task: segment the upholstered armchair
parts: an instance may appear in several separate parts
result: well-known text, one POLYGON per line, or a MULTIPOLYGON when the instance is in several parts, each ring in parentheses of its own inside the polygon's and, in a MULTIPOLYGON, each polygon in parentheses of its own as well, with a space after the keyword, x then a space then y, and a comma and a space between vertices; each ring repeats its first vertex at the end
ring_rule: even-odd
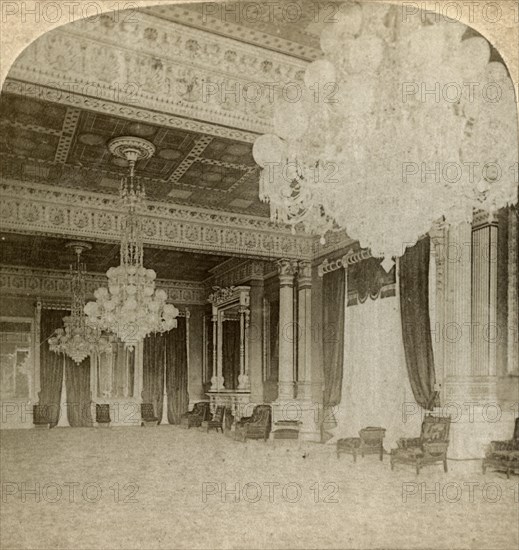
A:
POLYGON ((233 416, 231 408, 227 407, 225 408, 223 426, 224 424, 224 430, 230 432, 234 423, 235 418, 233 416))
POLYGON ((509 480, 511 472, 519 473, 519 418, 516 417, 513 438, 509 440, 499 441, 492 441, 486 450, 485 458, 483 460, 482 468, 484 474, 488 466, 496 470, 505 471, 509 480))
POLYGON ((99 426, 109 427, 111 422, 110 413, 110 408, 109 404, 96 404, 96 421, 99 426))
POLYGON ((397 442, 398 448, 391 450, 390 461, 392 471, 396 463, 410 464, 415 465, 417 475, 423 466, 435 464, 442 462, 445 472, 448 472, 447 461, 447 453, 449 442, 449 434, 451 419, 450 417, 435 417, 431 415, 427 415, 422 423, 421 434, 419 438, 402 438, 397 442))
POLYGON ((156 426, 158 423, 158 418, 154 412, 154 408, 152 403, 141 403, 141 426, 156 426))
POLYGON ((251 416, 249 417, 243 417, 236 423, 235 432, 235 438, 244 441, 248 438, 251 439, 259 439, 263 438, 265 442, 268 440, 271 429, 271 409, 270 405, 256 405, 251 416))
POLYGON ((225 412, 225 406, 217 406, 214 414, 213 415, 212 419, 207 422, 207 433, 212 429, 216 430, 217 433, 219 429, 223 434, 223 424, 225 412))
POLYGON ((47 407, 45 405, 37 404, 33 406, 33 423, 36 428, 42 428, 47 429, 49 428, 48 411, 47 407))
POLYGON ((198 402, 194 404, 194 405, 192 410, 182 415, 181 419, 180 426, 188 429, 192 427, 201 427, 202 422, 210 420, 211 416, 210 408, 210 404, 207 402, 198 402))

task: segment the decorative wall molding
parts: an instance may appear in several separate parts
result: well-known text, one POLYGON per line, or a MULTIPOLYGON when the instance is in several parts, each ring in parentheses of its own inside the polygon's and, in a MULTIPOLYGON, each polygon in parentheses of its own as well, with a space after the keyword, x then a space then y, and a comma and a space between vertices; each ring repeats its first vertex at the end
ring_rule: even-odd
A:
MULTIPOLYGON (((279 226, 265 218, 239 215, 149 201, 143 225, 144 241, 147 245, 234 255, 275 258, 282 257, 305 259, 310 258, 312 249, 312 238, 305 235, 291 235, 290 230, 279 226)), ((121 232, 121 217, 117 205, 117 198, 101 194, 76 190, 70 191, 48 186, 3 179, 0 185, 0 229, 5 231, 81 238, 114 242, 119 241, 121 232)))
POLYGON ((232 258, 213 269, 213 275, 204 281, 208 289, 214 286, 224 287, 227 286, 233 286, 254 280, 263 280, 266 274, 274 269, 272 262, 267 262, 259 260, 250 260, 246 261, 238 258, 232 258))
POLYGON ((396 296, 396 283, 392 283, 379 288, 374 292, 369 292, 364 295, 359 294, 359 292, 355 290, 348 292, 347 301, 347 306, 349 307, 365 303, 368 299, 374 300, 387 298, 396 296))
MULTIPOLYGON (((195 5, 191 6, 170 4, 154 6, 143 11, 151 12, 156 16, 188 25, 192 27, 205 28, 216 28, 223 34, 239 41, 245 41, 261 46, 268 40, 270 49, 284 52, 289 51, 291 56, 312 60, 322 57, 322 52, 318 45, 319 35, 312 36, 304 26, 302 32, 306 35, 308 44, 292 41, 281 32, 275 36, 270 27, 267 32, 263 32, 265 25, 271 27, 277 10, 281 9, 282 5, 264 3, 266 4, 244 5, 207 4, 199 9, 195 5), (314 46, 310 42, 309 37, 314 37, 314 46)), ((336 6, 315 4, 302 9, 300 13, 302 19, 306 19, 308 26, 317 19, 331 22, 336 6)), ((290 28, 289 18, 281 15, 278 19, 286 19, 290 28)), ((290 7, 298 9, 298 5, 295 3, 290 7)))
POLYGON ((490 225, 497 226, 498 222, 498 214, 480 210, 474 213, 472 223, 472 227, 474 231, 490 225))
POLYGON ((366 249, 360 250, 356 250, 350 249, 344 256, 335 260, 331 260, 325 259, 318 267, 318 273, 319 277, 323 277, 323 275, 341 268, 347 268, 348 265, 352 265, 361 261, 372 257, 370 251, 366 249))
POLYGON ((229 139, 252 143, 257 137, 258 133, 213 124, 208 122, 183 118, 174 114, 165 112, 158 112, 151 108, 146 108, 139 103, 133 104, 126 104, 113 100, 105 99, 104 95, 120 96, 117 90, 109 90, 105 93, 92 96, 86 95, 73 91, 80 87, 71 82, 65 82, 63 87, 68 89, 57 89, 49 85, 26 82, 10 77, 6 79, 2 92, 58 103, 67 107, 91 110, 102 114, 115 116, 157 125, 191 131, 229 139))
POLYGON ((481 377, 468 379, 458 378, 453 380, 448 377, 444 381, 445 389, 445 407, 451 406, 455 416, 456 409, 466 411, 462 405, 471 399, 475 401, 480 405, 487 403, 497 403, 496 386, 497 382, 495 377, 481 377))
POLYGON ((141 12, 138 18, 114 20, 108 16, 102 16, 97 20, 80 20, 53 30, 42 36, 23 51, 10 70, 9 78, 50 87, 55 90, 55 101, 60 102, 60 92, 78 91, 83 96, 139 107, 264 134, 270 130, 274 97, 287 83, 302 84, 306 61, 148 15, 141 12))
MULTIPOLYGON (((71 297, 71 283, 69 271, 37 269, 0 265, 0 294, 4 296, 41 298, 46 300, 63 301, 71 297)), ((200 283, 181 281, 164 280, 158 279, 157 287, 165 290, 168 295, 168 301, 178 304, 207 304, 207 296, 204 286, 200 283)), ((93 293, 98 287, 106 285, 106 277, 101 274, 86 273, 86 287, 87 299, 93 299, 93 293)))

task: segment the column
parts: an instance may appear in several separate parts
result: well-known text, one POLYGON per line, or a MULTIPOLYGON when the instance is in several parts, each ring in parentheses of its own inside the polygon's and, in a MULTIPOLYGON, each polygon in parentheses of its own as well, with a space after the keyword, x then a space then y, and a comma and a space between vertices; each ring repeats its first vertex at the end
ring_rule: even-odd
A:
POLYGON ((250 294, 250 325, 247 331, 247 346, 249 383, 251 392, 250 400, 255 403, 262 403, 264 400, 264 370, 267 364, 266 351, 266 347, 268 335, 264 330, 264 324, 266 321, 264 314, 264 286, 262 278, 261 280, 253 280, 249 283, 251 287, 250 294))
MULTIPOLYGON (((496 377, 497 352, 497 248, 498 229, 496 217, 486 214, 475 216, 472 234, 472 252, 473 256, 472 283, 472 376, 485 377, 496 377)), ((495 392, 489 386, 488 390, 491 394, 486 397, 495 398, 495 392)))
POLYGON ((143 357, 144 345, 141 339, 136 345, 134 352, 134 395, 136 411, 134 415, 132 415, 133 425, 141 425, 141 409, 143 385, 143 357))
POLYGON ((470 394, 471 364, 471 341, 470 337, 472 282, 472 228, 470 223, 463 223, 457 226, 450 227, 447 233, 445 252, 445 293, 444 324, 440 328, 444 346, 444 373, 442 403, 442 413, 453 418, 450 434, 449 457, 458 459, 467 458, 471 453, 466 446, 473 435, 470 431, 470 425, 463 403, 471 400, 466 397, 470 394))
POLYGON ((221 314, 213 305, 213 313, 212 317, 213 327, 213 375, 211 379, 211 386, 210 391, 219 391, 224 389, 224 382, 222 374, 222 330, 219 329, 222 327, 221 314))
POLYGON ((507 338, 507 373, 516 375, 519 374, 519 348, 518 325, 519 289, 518 262, 519 248, 517 212, 509 207, 508 218, 508 301, 507 307, 508 319, 506 330, 508 331, 507 338))
POLYGON ((497 244, 498 232, 497 219, 485 212, 477 212, 474 216, 472 225, 465 224, 449 229, 446 271, 444 346, 445 392, 443 401, 443 414, 450 414, 452 418, 449 457, 458 459, 483 457, 486 443, 510 432, 510 420, 504 410, 499 414, 496 391, 497 387, 497 244))
POLYGON ((160 424, 164 425, 168 425, 168 419, 167 412, 168 400, 166 380, 167 373, 166 372, 166 363, 164 360, 163 381, 163 403, 160 424))
POLYGON ((57 427, 70 427, 68 419, 67 403, 66 382, 66 364, 65 355, 62 355, 63 367, 62 388, 60 402, 60 410, 58 422, 57 427))
POLYGON ((41 301, 38 301, 35 309, 35 318, 33 331, 32 348, 31 352, 34 366, 32 377, 31 392, 31 396, 32 404, 38 404, 39 400, 39 394, 41 390, 40 363, 40 342, 41 320, 41 315, 42 305, 41 301))
POLYGON ((312 296, 312 267, 310 261, 300 261, 298 268, 298 352, 297 356, 298 366, 297 400, 300 406, 301 416, 300 439, 317 442, 321 441, 321 432, 319 424, 319 403, 313 401, 312 358, 312 310, 311 306, 312 296))
POLYGON ((100 360, 100 355, 96 354, 90 356, 90 412, 93 426, 97 426, 96 419, 96 405, 95 401, 97 394, 97 385, 98 387, 97 379, 98 367, 100 360))
POLYGON ((244 307, 240 307, 239 311, 240 333, 240 373, 238 377, 238 383, 239 381, 238 389, 242 390, 246 390, 250 389, 250 385, 248 371, 248 341, 249 319, 249 315, 250 313, 248 309, 244 307))
POLYGON ((279 341, 279 360, 278 401, 289 400, 294 399, 294 277, 297 267, 297 262, 290 260, 282 259, 277 262, 278 267, 280 284, 279 341))
POLYGON ((309 261, 299 262, 298 277, 298 371, 297 398, 304 400, 311 400, 311 368, 312 342, 311 293, 311 285, 312 281, 311 272, 311 264, 309 261))
POLYGON ((472 255, 471 251, 472 235, 472 228, 470 223, 463 223, 456 227, 452 227, 448 230, 446 251, 445 323, 441 330, 445 348, 446 387, 444 396, 447 401, 456 394, 456 387, 462 379, 471 375, 471 352, 470 329, 471 324, 472 268, 472 255))

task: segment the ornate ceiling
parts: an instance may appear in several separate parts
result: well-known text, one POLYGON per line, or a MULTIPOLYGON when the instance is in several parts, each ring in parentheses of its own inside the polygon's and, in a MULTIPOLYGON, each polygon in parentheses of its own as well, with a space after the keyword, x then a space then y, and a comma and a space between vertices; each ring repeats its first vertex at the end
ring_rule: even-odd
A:
POLYGON ((157 6, 153 8, 75 22, 52 30, 27 47, 10 70, 0 97, 0 156, 2 200, 0 230, 49 237, 117 243, 120 232, 116 200, 120 177, 126 172, 122 162, 111 157, 105 145, 111 138, 124 135, 142 136, 153 142, 157 150, 154 157, 137 165, 138 176, 144 179, 149 202, 145 240, 148 246, 205 252, 210 255, 235 255, 258 258, 312 258, 348 244, 347 236, 331 237, 323 248, 312 235, 290 232, 290 228, 270 222, 268 206, 258 201, 258 172, 250 151, 257 135, 271 131, 273 103, 269 87, 301 82, 308 59, 315 57, 319 32, 308 12, 293 23, 271 25, 270 18, 254 21, 243 18, 238 25, 217 13, 209 19, 199 6, 157 6), (262 90, 257 100, 251 101, 243 93, 248 85, 262 90))
POLYGON ((259 201, 257 192, 258 172, 251 153, 251 144, 216 137, 174 128, 167 128, 65 106, 10 94, 0 96, 0 151, 3 176, 15 179, 27 179, 52 185, 113 194, 117 194, 121 176, 126 173, 126 161, 112 157, 105 144, 114 137, 128 135, 144 137, 154 143, 157 152, 149 161, 141 161, 137 166, 137 175, 145 181, 148 197, 153 200, 165 201, 263 216, 268 216, 268 206, 259 201))
MULTIPOLYGON (((13 266, 67 271, 70 265, 75 263, 75 255, 73 251, 65 246, 70 240, 56 238, 16 234, 12 233, 0 233, 0 264, 13 266)), ((180 281, 202 281, 211 276, 211 269, 229 259, 225 256, 190 253, 174 250, 145 248, 145 265, 156 270, 158 279, 174 279, 180 281)), ((95 242, 90 242, 92 249, 83 251, 82 258, 89 273, 105 273, 109 268, 119 265, 119 245, 95 242)))
POLYGON ((334 17, 343 7, 345 3, 321 1, 305 2, 301 0, 295 1, 290 0, 282 2, 267 2, 263 3, 246 1, 221 3, 213 2, 203 4, 161 5, 139 10, 162 18, 196 28, 209 31, 224 36, 303 59, 312 60, 320 56, 319 41, 320 30, 326 24, 334 21, 334 17))

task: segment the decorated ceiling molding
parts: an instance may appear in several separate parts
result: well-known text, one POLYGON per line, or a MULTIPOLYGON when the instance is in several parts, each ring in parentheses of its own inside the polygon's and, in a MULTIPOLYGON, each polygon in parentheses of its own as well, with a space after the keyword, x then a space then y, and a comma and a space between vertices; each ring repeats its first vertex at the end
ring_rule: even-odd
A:
POLYGON ((72 92, 90 98, 159 111, 165 114, 187 117, 252 132, 261 133, 269 130, 273 104, 273 93, 280 93, 284 86, 301 82, 306 65, 306 61, 240 42, 140 12, 137 17, 115 19, 105 14, 94 21, 80 20, 47 33, 26 48, 11 68, 8 78, 27 83, 47 86, 55 91, 44 99, 60 102, 62 97, 72 92))
MULTIPOLYGON (((60 300, 65 302, 71 294, 71 279, 69 271, 44 269, 33 269, 25 267, 17 267, 0 265, 0 295, 60 300)), ((200 283, 181 281, 164 280, 158 279, 157 286, 165 290, 170 301, 177 304, 205 304, 207 300, 207 293, 204 286, 200 283)), ((101 274, 86 273, 86 291, 88 297, 92 297, 95 290, 106 282, 106 277, 101 274)))
MULTIPOLYGON (((143 224, 146 245, 150 245, 249 257, 272 258, 282 257, 295 258, 311 258, 313 250, 313 238, 303 235, 293 235, 287 230, 281 232, 279 226, 264 218, 248 216, 239 216, 227 213, 185 207, 149 201, 143 224)), ((21 233, 73 237, 117 243, 120 238, 121 220, 116 197, 78 190, 64 190, 41 184, 34 184, 5 179, 0 185, 0 192, 3 199, 0 205, 0 230, 21 233)))

